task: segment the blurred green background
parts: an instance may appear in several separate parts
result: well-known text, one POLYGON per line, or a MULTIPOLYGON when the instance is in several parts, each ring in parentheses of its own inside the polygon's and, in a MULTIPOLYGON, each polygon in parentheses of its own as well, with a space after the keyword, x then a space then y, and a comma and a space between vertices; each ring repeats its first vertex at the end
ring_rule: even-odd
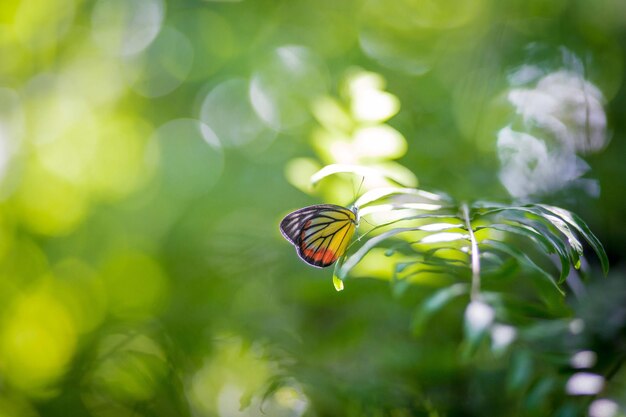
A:
MULTIPOLYGON (((311 190, 307 178, 326 163, 381 167, 426 190, 441 190, 459 199, 545 201, 578 212, 605 245, 613 268, 608 279, 592 273, 589 301, 576 307, 598 327, 590 337, 604 355, 624 356, 624 307, 626 92, 623 81, 626 47, 626 3, 622 0, 317 0, 194 1, 154 0, 3 0, 0 9, 0 416, 267 416, 553 415, 565 396, 554 393, 552 402, 528 400, 529 392, 504 389, 506 369, 514 364, 524 370, 524 353, 497 360, 461 358, 463 303, 446 308, 423 336, 411 335, 410 317, 430 290, 426 285, 394 298, 385 279, 355 279, 339 294, 331 284, 332 271, 312 269, 300 261, 278 230, 280 219, 291 210, 324 201, 349 205, 360 181, 341 178, 311 190)), ((617 400, 626 383, 623 371, 612 395, 617 400)), ((597 261, 590 256, 590 271, 598 271, 597 261)))

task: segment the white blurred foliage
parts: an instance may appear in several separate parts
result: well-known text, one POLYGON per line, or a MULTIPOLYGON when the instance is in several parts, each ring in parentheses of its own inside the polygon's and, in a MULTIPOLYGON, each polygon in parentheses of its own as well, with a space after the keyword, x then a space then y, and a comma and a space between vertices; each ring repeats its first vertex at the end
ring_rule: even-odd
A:
POLYGON ((515 327, 507 325, 499 324, 494 324, 491 328, 492 345, 494 350, 501 350, 505 349, 514 341, 517 336, 517 333, 515 327))
POLYGON ((604 97, 596 86, 581 78, 579 74, 565 70, 560 70, 542 77, 537 83, 536 87, 532 89, 517 88, 510 91, 507 99, 515 106, 517 113, 521 115, 525 123, 534 124, 552 134, 560 143, 563 147, 583 153, 597 151, 603 148, 607 141, 606 129, 607 121, 603 105, 604 97))
POLYGON ((596 353, 590 350, 583 350, 585 351, 580 351, 574 354, 570 359, 570 363, 572 367, 579 369, 586 368, 590 368, 594 366, 597 360, 597 356, 596 353))
MULTIPOLYGON (((555 192, 573 183, 584 189, 589 195, 596 196, 599 192, 597 181, 579 178, 589 170, 589 165, 576 154, 600 151, 607 145, 607 120, 603 105, 604 99, 599 89, 576 72, 561 69, 539 78, 534 88, 512 88, 506 96, 522 120, 525 128, 532 133, 516 131, 509 125, 498 131, 498 153, 501 164, 500 179, 511 195, 517 198, 524 198, 531 195, 555 192)), ((509 81, 513 84, 523 83, 537 77, 541 70, 532 66, 524 66, 509 77, 509 81)))
POLYGON ((603 389, 605 380, 601 375, 584 372, 579 372, 572 375, 567 382, 566 387, 566 392, 571 395, 594 395, 599 393, 603 389))
POLYGON ((495 311, 491 306, 481 301, 472 301, 467 307, 465 313, 465 321, 469 331, 475 334, 480 333, 488 328, 493 323, 495 316, 495 311))
POLYGON ((573 152, 557 149, 549 149, 544 141, 529 134, 514 131, 508 126, 499 131, 497 143, 499 156, 501 164, 500 179, 511 195, 519 198, 538 193, 547 193, 559 190, 588 171, 589 166, 573 152))
POLYGON ((602 398, 594 400, 589 407, 589 417, 613 417, 617 415, 619 411, 619 407, 617 403, 611 400, 602 398))
POLYGON ((351 109, 353 117, 358 121, 371 123, 382 122, 397 114, 400 108, 400 103, 397 97, 390 93, 384 91, 385 85, 385 81, 383 77, 378 74, 370 72, 357 72, 348 80, 347 87, 351 99, 351 109))

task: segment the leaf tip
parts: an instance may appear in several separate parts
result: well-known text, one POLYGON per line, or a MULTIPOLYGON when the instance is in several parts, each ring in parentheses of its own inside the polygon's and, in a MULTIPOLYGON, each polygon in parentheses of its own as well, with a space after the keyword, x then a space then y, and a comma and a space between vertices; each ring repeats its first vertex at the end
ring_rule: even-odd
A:
POLYGON ((339 292, 344 290, 344 285, 343 280, 340 279, 337 275, 333 275, 333 284, 336 291, 339 292))

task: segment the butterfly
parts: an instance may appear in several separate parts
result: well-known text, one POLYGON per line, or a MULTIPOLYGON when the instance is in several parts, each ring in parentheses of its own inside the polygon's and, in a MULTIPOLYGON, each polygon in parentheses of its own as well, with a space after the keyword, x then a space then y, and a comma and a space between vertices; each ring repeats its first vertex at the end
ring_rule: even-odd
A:
POLYGON ((324 204, 309 206, 290 213, 280 222, 280 230, 284 237, 295 246, 299 257, 312 266, 323 268, 331 265, 345 253, 358 224, 358 212, 356 207, 349 209, 337 205, 324 204))

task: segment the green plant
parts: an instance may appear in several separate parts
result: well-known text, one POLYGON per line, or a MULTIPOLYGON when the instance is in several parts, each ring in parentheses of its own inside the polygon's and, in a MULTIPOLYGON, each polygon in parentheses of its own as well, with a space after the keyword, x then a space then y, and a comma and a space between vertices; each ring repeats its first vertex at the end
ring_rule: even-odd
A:
MULTIPOLYGON (((518 403, 521 414, 552 413, 567 416, 585 413, 593 407, 594 396, 612 391, 603 389, 619 365, 619 357, 599 367, 590 342, 595 330, 584 326, 587 319, 578 306, 585 301, 585 280, 596 272, 585 260, 585 246, 596 254, 603 276, 608 274, 608 259, 601 243, 582 219, 573 212, 549 204, 481 201, 459 202, 446 194, 417 189, 417 177, 393 160, 403 152, 370 154, 360 151, 359 134, 394 115, 400 105, 388 106, 387 111, 372 120, 361 120, 354 110, 359 90, 366 82, 385 103, 396 103, 381 91, 384 83, 370 73, 351 72, 341 90, 353 93, 343 95, 343 103, 327 98, 317 102, 314 112, 323 127, 312 136, 314 148, 326 166, 322 168, 313 160, 296 159, 287 177, 303 191, 311 192, 312 188, 302 179, 306 172, 311 176, 310 182, 328 202, 345 203, 346 190, 360 182, 365 190, 353 203, 361 218, 357 237, 334 268, 333 283, 337 291, 344 290, 344 282, 363 277, 390 281, 393 295, 399 299, 411 292, 424 294, 414 308, 409 330, 418 341, 428 339, 431 328, 447 310, 463 312, 459 323, 463 328, 459 356, 452 360, 462 369, 464 365, 480 368, 488 363, 505 382, 506 396, 518 403), (333 149, 348 149, 352 159, 333 149), (338 113, 343 117, 326 117, 338 113), (336 112, 324 111, 325 106, 336 112)), ((398 134, 377 138, 381 149, 400 149, 404 139, 398 134)), ((420 403, 430 412, 447 409, 425 398, 420 403)), ((474 377, 483 378, 477 371, 474 377)))

